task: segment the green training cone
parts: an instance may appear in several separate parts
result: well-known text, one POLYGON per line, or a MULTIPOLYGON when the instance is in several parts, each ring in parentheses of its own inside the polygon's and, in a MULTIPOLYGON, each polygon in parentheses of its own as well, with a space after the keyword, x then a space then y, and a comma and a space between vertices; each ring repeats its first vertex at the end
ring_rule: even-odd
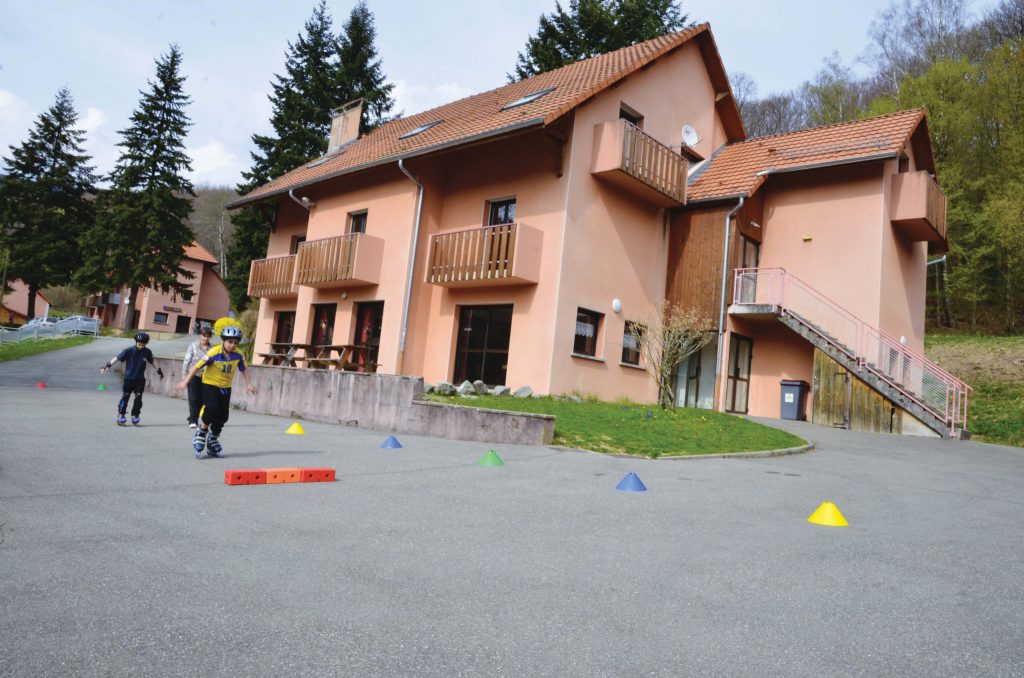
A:
POLYGON ((108 387, 104 384, 101 383, 97 388, 98 391, 104 391, 108 390, 108 387))
POLYGON ((484 467, 494 467, 503 466, 504 462, 494 450, 488 450, 479 460, 478 465, 484 467))

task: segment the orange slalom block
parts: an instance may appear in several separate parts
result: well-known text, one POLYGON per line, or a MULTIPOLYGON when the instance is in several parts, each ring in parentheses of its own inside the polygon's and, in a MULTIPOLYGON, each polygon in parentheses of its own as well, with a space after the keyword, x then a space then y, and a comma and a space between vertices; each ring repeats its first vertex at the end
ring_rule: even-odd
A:
POLYGON ((302 482, 301 469, 297 468, 274 468, 264 469, 266 476, 266 484, 302 482))
POLYGON ((267 474, 265 470, 259 469, 250 469, 248 470, 226 470, 224 473, 225 484, 232 485, 240 485, 263 484, 267 484, 267 474))
POLYGON ((331 468, 301 468, 301 482, 331 482, 335 481, 335 469, 331 468))

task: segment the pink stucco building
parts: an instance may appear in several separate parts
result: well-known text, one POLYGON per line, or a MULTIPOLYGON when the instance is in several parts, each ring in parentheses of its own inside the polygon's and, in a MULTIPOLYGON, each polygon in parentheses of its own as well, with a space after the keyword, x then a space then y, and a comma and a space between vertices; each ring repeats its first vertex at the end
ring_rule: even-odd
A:
POLYGON ((710 29, 704 24, 388 123, 360 139, 353 134, 359 108, 339 111, 325 155, 274 180, 230 205, 261 204, 271 233, 266 259, 252 262, 249 293, 261 299, 256 351, 274 342, 368 345, 382 372, 423 376, 428 382, 476 380, 554 394, 575 392, 653 402, 658 394, 627 334, 628 323, 641 322, 660 298, 700 309, 713 320, 715 340, 679 369, 676 398, 680 404, 779 418, 788 396, 799 417, 854 428, 947 435, 964 426, 966 388, 922 359, 926 253, 945 249, 945 200, 936 184, 925 114, 920 110, 764 139, 748 140, 710 29), (809 383, 803 404, 782 392, 783 378, 809 383), (867 391, 847 387, 844 375, 867 391))
MULTIPOLYGON (((218 260, 198 243, 194 242, 184 249, 181 267, 191 272, 194 278, 181 280, 190 286, 190 292, 183 294, 163 293, 151 288, 139 289, 135 312, 136 316, 135 325, 140 330, 158 332, 187 333, 192 332, 197 321, 203 324, 210 324, 228 314, 230 303, 226 287, 215 270, 218 260)), ((123 326, 128 290, 124 288, 116 292, 94 295, 87 298, 86 303, 90 317, 98 317, 103 325, 118 327, 123 326)))
MULTIPOLYGON (((10 291, 4 293, 2 304, 0 304, 0 324, 22 324, 28 321, 29 289, 27 285, 20 280, 11 280, 6 282, 10 291)), ((50 302, 41 292, 37 292, 34 310, 36 317, 49 315, 50 302)))

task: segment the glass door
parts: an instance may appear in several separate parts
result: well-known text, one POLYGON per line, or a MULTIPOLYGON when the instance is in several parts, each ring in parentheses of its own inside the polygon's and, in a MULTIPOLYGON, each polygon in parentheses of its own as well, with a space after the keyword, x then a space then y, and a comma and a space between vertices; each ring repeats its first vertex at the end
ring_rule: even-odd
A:
MULTIPOLYGON (((354 344, 367 347, 367 352, 356 354, 354 362, 360 365, 365 361, 376 363, 378 358, 382 324, 384 302, 361 302, 356 304, 356 324, 354 344)), ((361 366, 358 371, 364 371, 361 366)))
POLYGON ((748 410, 749 380, 752 356, 752 339, 731 332, 727 380, 727 388, 725 408, 727 412, 746 414, 748 410))
POLYGON ((312 346, 320 346, 333 344, 333 334, 336 311, 336 304, 317 304, 313 306, 314 310, 313 327, 311 342, 312 346))
POLYGON ((506 377, 513 305, 460 307, 459 329, 454 376, 454 383, 480 380, 489 385, 504 385, 506 377))

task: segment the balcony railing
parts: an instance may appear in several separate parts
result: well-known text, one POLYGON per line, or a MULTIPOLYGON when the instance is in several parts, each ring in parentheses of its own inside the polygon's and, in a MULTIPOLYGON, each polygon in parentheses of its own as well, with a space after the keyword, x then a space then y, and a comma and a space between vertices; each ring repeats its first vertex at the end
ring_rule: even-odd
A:
POLYGON ((661 207, 674 207, 685 203, 686 196, 687 160, 628 121, 621 119, 597 124, 595 128, 592 174, 608 179, 661 207))
POLYGON ((303 242, 299 247, 296 265, 296 285, 321 288, 344 287, 379 284, 383 249, 383 240, 361 233, 351 233, 346 235, 303 242))
POLYGON ((293 281, 296 255, 288 255, 252 261, 249 282, 248 295, 254 297, 275 298, 295 296, 293 281))
POLYGON ((908 239, 914 242, 925 241, 929 242, 929 252, 944 252, 948 250, 946 225, 946 198, 936 182, 927 171, 893 174, 891 188, 890 219, 895 227, 908 239))
POLYGON ((447 287, 520 284, 538 283, 542 234, 536 229, 521 224, 511 223, 432 235, 427 270, 427 282, 447 287))
POLYGON ((86 300, 86 307, 101 307, 109 304, 114 305, 120 304, 121 300, 121 293, 113 292, 90 295, 86 300))

